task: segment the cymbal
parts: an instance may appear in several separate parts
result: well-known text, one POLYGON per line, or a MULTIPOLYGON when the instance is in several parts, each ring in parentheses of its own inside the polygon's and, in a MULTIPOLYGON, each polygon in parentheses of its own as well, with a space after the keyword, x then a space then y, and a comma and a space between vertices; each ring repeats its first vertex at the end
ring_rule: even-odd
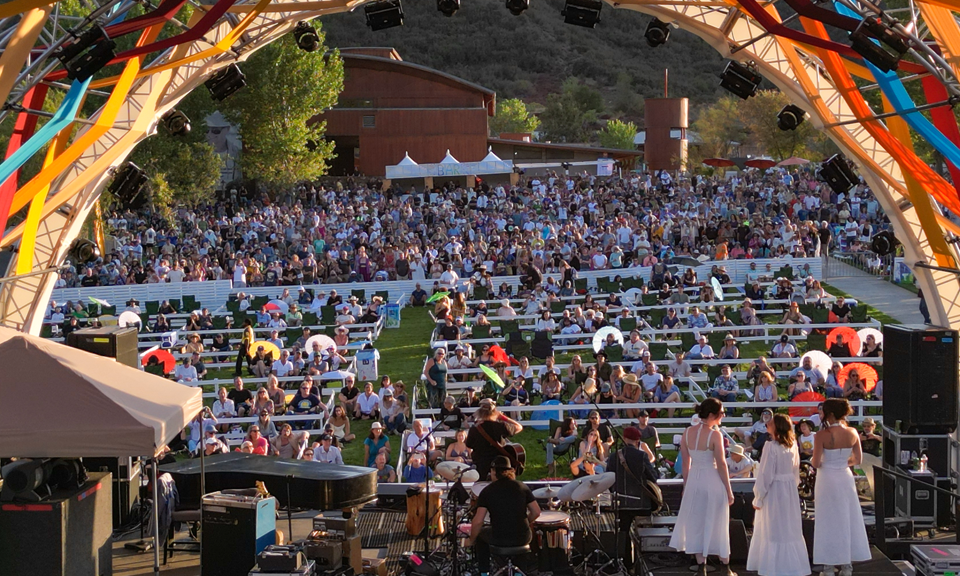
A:
POLYGON ((468 469, 470 465, 461 462, 449 461, 444 461, 436 465, 436 473, 443 478, 449 481, 455 481, 458 477, 461 471, 468 469))
POLYGON ((481 493, 491 482, 486 481, 481 482, 474 482, 471 491, 475 497, 478 497, 481 493))
POLYGON ((480 477, 479 472, 475 470, 467 470, 461 475, 461 480, 466 483, 474 483, 479 481, 480 477))
POLYGON ((534 491, 533 492, 534 497, 538 499, 550 499, 559 498, 560 492, 560 488, 555 488, 551 486, 546 486, 548 487, 541 488, 534 491))
POLYGON ((615 473, 611 472, 601 474, 582 478, 583 482, 573 493, 572 500, 577 501, 584 501, 594 499, 614 485, 616 478, 615 473))
POLYGON ((562 502, 569 502, 573 500, 573 494, 575 490, 581 486, 582 482, 586 477, 582 477, 575 480, 571 480, 560 489, 559 493, 559 497, 562 502))

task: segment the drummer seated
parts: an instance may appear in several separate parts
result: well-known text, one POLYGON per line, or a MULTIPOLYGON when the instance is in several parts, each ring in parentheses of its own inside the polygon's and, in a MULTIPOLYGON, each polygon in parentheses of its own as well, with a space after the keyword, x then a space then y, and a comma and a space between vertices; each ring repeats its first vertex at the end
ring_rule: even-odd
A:
POLYGON ((404 482, 417 483, 426 482, 429 470, 426 464, 426 457, 422 454, 416 453, 409 456, 407 465, 403 469, 404 482))

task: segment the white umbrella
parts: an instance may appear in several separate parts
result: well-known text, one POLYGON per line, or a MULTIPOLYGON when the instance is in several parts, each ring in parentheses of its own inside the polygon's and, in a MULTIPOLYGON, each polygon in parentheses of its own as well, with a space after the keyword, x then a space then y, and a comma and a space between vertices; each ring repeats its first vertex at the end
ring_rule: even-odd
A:
POLYGON ((641 289, 633 287, 622 293, 626 301, 634 306, 638 306, 642 304, 642 297, 643 293, 641 289))
POLYGON ((119 316, 117 324, 122 327, 131 326, 135 326, 139 329, 142 325, 142 319, 137 314, 128 310, 121 313, 119 316))
POLYGON ((275 299, 268 302, 265 308, 269 311, 277 311, 281 313, 286 314, 289 310, 289 306, 285 301, 275 299))
POLYGON ((624 340, 622 332, 616 326, 606 326, 597 331, 593 339, 593 347, 596 353, 601 350, 606 339, 609 334, 613 334, 616 340, 621 346, 624 344, 624 340))
POLYGON ((812 350, 804 354, 801 358, 801 367, 803 363, 804 358, 810 358, 812 367, 818 371, 825 379, 829 373, 833 363, 833 360, 824 352, 816 350, 812 350))
POLYGON ((712 276, 711 280, 711 284, 715 295, 718 300, 723 301, 724 295, 722 287, 718 279, 712 276))
POLYGON ((333 348, 336 352, 337 346, 333 339, 324 334, 318 334, 310 337, 305 343, 305 350, 309 353, 313 353, 313 343, 315 342, 319 343, 319 348, 321 352, 333 348))

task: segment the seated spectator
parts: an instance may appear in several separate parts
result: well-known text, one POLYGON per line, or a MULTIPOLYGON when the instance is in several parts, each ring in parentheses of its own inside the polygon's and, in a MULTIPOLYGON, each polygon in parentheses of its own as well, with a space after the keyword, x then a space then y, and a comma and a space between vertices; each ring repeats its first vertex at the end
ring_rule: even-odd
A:
POLYGON ((202 380, 206 377, 207 373, 207 369, 199 353, 193 352, 191 355, 191 364, 197 372, 197 379, 202 380))
POLYGON ((394 398, 394 393, 389 389, 381 391, 381 415, 388 434, 397 433, 402 434, 406 427, 403 405, 394 398))
POLYGON ((388 436, 384 433, 382 424, 379 422, 372 422, 368 437, 364 439, 364 465, 368 467, 376 467, 375 461, 377 456, 382 454, 389 457, 391 451, 390 442, 388 436))
POLYGON ((207 456, 211 456, 217 454, 223 454, 229 451, 228 447, 219 440, 215 438, 207 438, 204 442, 204 454, 207 456))
POLYGON ((279 434, 276 426, 272 420, 272 413, 265 409, 260 412, 257 424, 260 426, 261 434, 271 442, 279 434))
POLYGON ((428 295, 426 291, 422 289, 421 284, 417 283, 414 290, 411 295, 410 300, 410 306, 416 306, 421 307, 426 305, 426 300, 428 299, 428 295))
POLYGON ((648 344, 641 339, 639 331, 633 330, 630 334, 629 340, 623 344, 623 356, 624 360, 634 361, 639 359, 644 350, 649 350, 648 344))
MULTIPOLYGON (((678 317, 674 308, 668 308, 666 314, 662 319, 660 328, 663 330, 671 330, 677 327, 681 323, 679 317, 678 317)), ((673 337, 675 333, 667 332, 663 335, 667 340, 673 337)))
POLYGON ((742 442, 748 445, 755 446, 758 441, 765 440, 768 435, 767 428, 767 423, 772 420, 773 412, 770 408, 764 408, 761 413, 760 417, 754 424, 749 427, 743 427, 735 428, 734 433, 742 442))
POLYGON ((637 416, 637 421, 634 425, 640 432, 640 437, 641 441, 647 444, 653 450, 658 450, 661 446, 657 429, 649 423, 649 419, 650 415, 649 411, 645 409, 641 409, 637 416))
POLYGON ((363 393, 358 395, 356 401, 356 406, 355 417, 362 420, 375 419, 379 419, 380 401, 379 397, 374 393, 372 383, 366 382, 363 393))
POLYGON ((560 334, 579 334, 583 332, 583 331, 579 324, 575 323, 573 319, 569 317, 567 317, 562 320, 562 326, 560 330, 560 334))
POLYGON ((547 473, 548 476, 554 476, 556 472, 555 467, 555 454, 558 450, 563 451, 565 447, 572 445, 578 440, 577 427, 576 420, 572 417, 566 417, 555 430, 552 436, 545 440, 547 473))
POLYGON ((228 392, 228 396, 234 403, 236 407, 238 416, 241 417, 251 416, 253 414, 250 411, 253 404, 253 395, 251 391, 245 389, 243 380, 239 377, 234 377, 234 389, 228 392))
POLYGON ((469 386, 464 391, 464 393, 458 401, 458 406, 461 408, 477 408, 480 404, 480 399, 476 395, 476 388, 469 386))
POLYGON ((523 378, 516 378, 511 380, 501 393, 501 397, 503 401, 504 405, 519 406, 529 404, 529 397, 528 393, 524 387, 524 382, 523 378))
POLYGON ((190 354, 194 352, 200 353, 204 352, 204 347, 201 341, 201 338, 199 334, 194 333, 187 336, 188 342, 181 350, 181 353, 186 354, 190 354))
POLYGON ((873 334, 867 334, 863 346, 860 356, 865 357, 883 357, 882 345, 877 342, 873 334))
POLYGON ((258 346, 252 358, 250 358, 250 368, 253 375, 258 378, 264 378, 269 375, 272 364, 272 357, 265 352, 265 348, 262 346, 258 346))
POLYGON ((294 367, 293 363, 290 359, 290 354, 285 348, 280 352, 280 357, 272 363, 271 372, 279 378, 285 377, 289 375, 294 371, 294 367))
POLYGON ((839 362, 834 362, 827 376, 824 394, 827 398, 839 398, 843 397, 843 387, 839 380, 839 376, 842 366, 839 362))
POLYGON ((440 455, 436 448, 436 444, 433 436, 430 432, 423 424, 422 420, 414 420, 411 434, 407 435, 404 450, 407 455, 420 454, 430 456, 431 460, 438 458, 440 455))
POLYGON ((663 380, 663 375, 658 372, 655 362, 647 362, 642 373, 639 377, 640 383, 642 384, 644 401, 650 401, 653 397, 656 389, 663 380))
POLYGON ((459 430, 462 426, 465 418, 459 407, 457 406, 453 397, 448 395, 445 398, 442 406, 440 410, 439 420, 436 426, 437 430, 445 431, 452 430, 459 430))
POLYGON ((843 334, 837 333, 834 342, 828 347, 827 354, 833 358, 837 357, 844 358, 855 357, 856 354, 852 347, 850 342, 846 342, 843 334))
MULTIPOLYGON (((279 383, 275 375, 268 376, 266 389, 268 397, 273 403, 274 408, 271 414, 277 414, 277 415, 285 413, 286 402, 285 401, 285 391, 279 387, 279 383)), ((311 386, 312 384, 312 377, 311 379, 311 386)))
POLYGON ((687 358, 692 360, 699 359, 711 359, 715 358, 715 354, 711 346, 707 343, 707 339, 706 335, 702 334, 698 337, 697 342, 687 354, 687 358))
MULTIPOLYGON (((223 353, 229 352, 231 349, 229 338, 225 333, 219 332, 213 335, 211 345, 211 350, 223 353)), ((227 360, 227 356, 225 355, 219 355, 215 357, 217 363, 225 363, 227 360)))
POLYGON ((813 386, 806 378, 805 372, 801 371, 796 374, 795 378, 788 386, 788 398, 791 400, 801 393, 813 391, 813 386))
POLYGON ((762 371, 757 379, 757 383, 754 388, 754 402, 764 404, 762 403, 775 402, 778 398, 778 391, 776 386, 774 373, 769 371, 762 371))
POLYGON ((860 378, 858 370, 850 370, 847 375, 847 378, 843 388, 843 397, 849 400, 861 400, 866 399, 867 393, 865 381, 860 378))
POLYGON ((740 356, 740 352, 736 344, 736 340, 732 334, 728 333, 725 336, 723 345, 717 353, 717 358, 726 360, 733 359, 739 359, 740 356))
POLYGON ((770 355, 774 358, 795 358, 799 355, 796 347, 790 340, 788 335, 782 334, 778 343, 773 348, 770 355))
POLYGON ((690 310, 687 320, 687 326, 696 330, 705 330, 711 328, 713 325, 705 314, 701 311, 699 307, 695 306, 690 310))
POLYGON ((426 482, 429 470, 426 465, 426 457, 421 454, 413 454, 408 457, 407 464, 404 468, 403 476, 405 482, 412 483, 421 483, 426 482))
POLYGON ((558 375, 555 371, 549 371, 544 374, 540 384, 540 390, 542 397, 542 401, 546 402, 551 400, 562 401, 563 386, 558 375))
POLYGON ((730 478, 749 478, 753 477, 754 463, 745 453, 743 446, 734 443, 729 450, 729 456, 726 460, 730 478))
POLYGON ((280 335, 279 330, 272 330, 270 336, 270 337, 266 340, 275 346, 280 350, 283 350, 285 347, 283 339, 280 335))
POLYGON ((544 310, 535 325, 535 331, 546 331, 552 333, 556 331, 558 327, 557 323, 553 319, 550 310, 544 310))
POLYGON ((579 451, 579 457, 570 463, 571 474, 577 477, 588 475, 603 474, 607 457, 607 446, 601 441, 599 431, 595 429, 591 429, 586 434, 580 444, 579 451))
MULTIPOLYGON (((676 385, 672 376, 666 375, 654 391, 653 401, 659 403, 679 403, 681 399, 681 393, 679 387, 676 385)), ((676 408, 667 408, 668 417, 673 418, 676 408)))
POLYGON ((345 378, 344 382, 344 386, 339 393, 338 398, 340 404, 348 414, 356 415, 357 411, 357 399, 360 394, 360 390, 355 385, 355 378, 352 374, 348 374, 345 378))
POLYGON ((836 302, 831 307, 830 311, 833 316, 830 321, 842 323, 847 323, 851 322, 852 314, 852 309, 843 296, 838 296, 836 302))
POLYGON ((191 360, 191 356, 187 356, 182 359, 182 363, 175 368, 174 375, 174 379, 180 383, 192 386, 198 386, 198 375, 195 367, 192 366, 191 360))
MULTIPOLYGON (((788 309, 781 320, 781 324, 792 325, 805 324, 806 320, 800 312, 798 302, 794 301, 791 301, 788 309)), ((783 334, 794 336, 801 336, 801 330, 799 329, 788 328, 783 330, 783 334)))
POLYGON ((467 429, 460 428, 456 430, 454 441, 448 445, 445 454, 445 461, 461 462, 467 464, 472 464, 472 453, 471 449, 467 447, 465 443, 467 435, 467 429))
POLYGON ((273 440, 271 444, 274 454, 281 458, 294 459, 299 459, 303 456, 304 451, 307 447, 308 433, 304 431, 293 432, 291 425, 285 422, 280 427, 280 433, 273 440))
MULTIPOLYGON (((220 387, 217 392, 218 399, 214 401, 211 411, 216 419, 232 418, 236 416, 236 409, 232 400, 227 398, 227 387, 220 387)), ((221 432, 226 432, 229 428, 229 424, 221 424, 220 427, 221 432)))
POLYGON ((163 300, 159 307, 158 314, 164 315, 177 314, 178 312, 171 304, 168 300, 163 300))
POLYGON ((345 305, 340 308, 340 314, 336 316, 335 321, 336 325, 343 325, 356 324, 357 322, 355 317, 351 314, 350 307, 345 305))
POLYGON ((691 376, 692 372, 692 368, 690 364, 685 361, 686 353, 680 349, 675 355, 674 360, 667 365, 668 373, 672 378, 685 378, 691 376))
POLYGON ((251 443, 252 447, 252 453, 262 455, 267 455, 270 449, 268 441, 261 433, 261 430, 259 425, 255 423, 250 426, 244 440, 251 443))
POLYGON ((245 440, 241 444, 236 450, 238 452, 252 454, 254 448, 252 442, 245 440))
POLYGON ((285 316, 284 320, 287 326, 294 327, 298 327, 302 325, 303 320, 303 316, 297 303, 290 304, 289 310, 285 316))
POLYGON ((341 452, 339 448, 333 446, 333 437, 329 434, 324 433, 320 437, 320 446, 314 448, 314 454, 313 461, 324 463, 338 464, 343 465, 343 461, 341 452))
MULTIPOLYGON (((743 304, 740 309, 741 325, 746 326, 757 326, 762 324, 753 305, 751 297, 744 298, 743 304)), ((755 336, 762 335, 762 330, 747 330, 745 331, 740 331, 740 336, 755 336)))
POLYGON ((387 456, 384 454, 378 454, 375 459, 375 466, 377 470, 377 483, 394 483, 397 479, 395 470, 391 465, 387 464, 387 456))
POLYGON ((454 319, 449 314, 437 328, 437 335, 439 340, 452 341, 456 341, 460 339, 460 332, 454 323, 454 319))
POLYGON ((881 450, 882 438, 875 433, 876 424, 873 418, 869 417, 864 417, 861 423, 861 431, 859 435, 863 452, 877 457, 881 457, 881 450))
POLYGON ((824 386, 826 378, 818 369, 814 367, 810 356, 803 356, 801 365, 791 371, 788 378, 792 381, 796 380, 798 373, 802 372, 810 385, 816 389, 820 389, 824 386))
POLYGON ((719 376, 715 379, 713 384, 707 391, 709 396, 725 402, 735 402, 740 389, 736 378, 732 376, 730 365, 723 365, 719 376))
POLYGON ((809 419, 804 419, 798 422, 796 436, 801 460, 810 460, 813 454, 815 438, 813 423, 809 419))
POLYGON ((496 316, 500 318, 512 318, 517 316, 516 312, 511 306, 509 299, 505 298, 501 300, 501 305, 496 312, 496 316))
MULTIPOLYGON (((287 408, 287 414, 301 416, 315 414, 322 412, 326 413, 326 408, 317 394, 311 394, 311 386, 306 383, 302 383, 299 388, 297 393, 292 398, 287 408)), ((301 429, 312 427, 312 421, 297 421, 297 427, 301 429)))
MULTIPOLYGON (((604 382, 600 388, 600 392, 596 400, 598 405, 613 405, 617 403, 616 391, 613 388, 610 382, 604 382)), ((605 409, 601 412, 605 418, 617 418, 617 410, 605 409)))
POLYGON ((337 441, 344 443, 348 443, 355 439, 355 435, 351 431, 350 420, 342 406, 338 405, 333 408, 332 413, 327 423, 332 426, 332 434, 337 441))

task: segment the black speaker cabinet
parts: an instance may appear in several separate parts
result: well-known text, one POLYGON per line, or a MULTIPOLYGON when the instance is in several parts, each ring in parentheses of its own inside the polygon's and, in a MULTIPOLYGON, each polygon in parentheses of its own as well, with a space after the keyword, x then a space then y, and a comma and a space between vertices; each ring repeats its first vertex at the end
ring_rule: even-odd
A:
POLYGON ((110 472, 113 477, 113 524, 114 530, 126 523, 129 518, 131 510, 140 493, 141 477, 142 476, 140 462, 131 458, 97 458, 83 457, 84 467, 89 471, 97 471, 110 472))
POLYGON ((88 473, 88 481, 78 490, 54 492, 50 499, 36 503, 0 503, 0 568, 0 574, 7 576, 108 576, 112 575, 112 530, 111 517, 112 495, 112 479, 110 473, 88 473))
POLYGON ((139 369, 138 344, 138 333, 136 328, 131 327, 106 326, 99 328, 85 328, 70 333, 67 337, 67 345, 99 355, 114 358, 120 363, 139 369))
POLYGON ((960 366, 958 355, 958 332, 950 329, 915 325, 888 325, 883 326, 884 341, 883 345, 888 357, 897 359, 884 364, 883 414, 885 423, 895 428, 899 420, 900 426, 895 431, 904 434, 936 434, 951 433, 956 430, 960 416, 958 405, 958 370, 960 366))

